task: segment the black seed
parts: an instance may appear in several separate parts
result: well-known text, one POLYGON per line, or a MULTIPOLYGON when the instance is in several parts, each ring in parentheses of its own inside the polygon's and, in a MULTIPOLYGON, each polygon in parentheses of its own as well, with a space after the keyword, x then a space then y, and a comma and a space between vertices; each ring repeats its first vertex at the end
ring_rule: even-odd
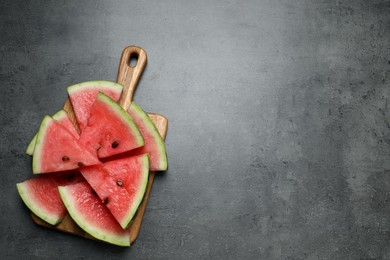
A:
POLYGON ((97 149, 98 152, 102 147, 100 145, 97 149))
POLYGON ((102 201, 103 204, 107 204, 108 202, 108 197, 106 198, 102 201))
POLYGON ((70 160, 68 156, 63 156, 62 159, 62 161, 69 161, 70 160))
POLYGON ((76 178, 75 177, 74 175, 70 175, 69 177, 68 175, 68 181, 72 181, 76 178))
POLYGON ((92 193, 97 196, 97 195, 96 191, 92 189, 92 193))
POLYGON ((78 167, 83 167, 85 165, 81 162, 79 162, 77 163, 78 167))
POLYGON ((123 187, 123 183, 122 180, 118 180, 117 183, 118 186, 123 187))
POLYGON ((112 144, 112 148, 114 148, 118 147, 119 143, 118 141, 114 141, 112 144))

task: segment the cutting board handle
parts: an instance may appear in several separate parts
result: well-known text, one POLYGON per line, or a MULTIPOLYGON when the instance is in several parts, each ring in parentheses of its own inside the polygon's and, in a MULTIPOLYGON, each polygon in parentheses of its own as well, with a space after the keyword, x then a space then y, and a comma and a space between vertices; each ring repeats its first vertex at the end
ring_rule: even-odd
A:
POLYGON ((122 94, 119 103, 126 111, 128 109, 132 101, 133 95, 139 80, 143 72, 147 62, 147 55, 144 49, 140 47, 136 46, 129 46, 124 49, 122 53, 119 65, 117 80, 117 83, 121 84, 124 86, 122 94), (130 65, 131 58, 136 58, 137 62, 134 66, 130 65))

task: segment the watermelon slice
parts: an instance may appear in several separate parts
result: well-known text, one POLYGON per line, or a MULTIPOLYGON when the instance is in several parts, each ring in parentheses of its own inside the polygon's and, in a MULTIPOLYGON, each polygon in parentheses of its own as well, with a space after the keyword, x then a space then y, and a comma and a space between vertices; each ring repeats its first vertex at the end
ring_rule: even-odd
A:
POLYGON ((102 93, 99 93, 95 101, 91 107, 90 114, 87 127, 81 132, 80 140, 86 147, 90 147, 96 151, 99 158, 102 158, 125 152, 139 147, 143 146, 144 142, 141 134, 129 115, 125 110, 121 107, 112 99, 102 93))
POLYGON ((149 168, 154 171, 167 169, 167 158, 164 143, 156 128, 150 118, 140 107, 133 103, 127 112, 115 102, 120 98, 123 87, 116 83, 105 81, 90 81, 68 87, 69 97, 80 128, 80 136, 64 110, 59 112, 52 118, 46 115, 37 134, 30 143, 26 153, 33 155, 33 173, 43 173, 56 172, 37 177, 17 184, 18 191, 23 200, 33 213, 54 226, 59 223, 67 211, 76 223, 85 231, 95 238, 120 246, 130 246, 130 232, 127 228, 136 214, 145 194, 149 178, 149 168), (77 169, 82 173, 80 179, 72 180, 67 177, 68 170, 77 169), (103 164, 97 159, 102 157, 103 164), (145 146, 143 136, 147 142, 145 146))
MULTIPOLYGON (((64 110, 60 110, 60 111, 53 115, 52 118, 62 125, 72 134, 77 138, 79 137, 79 134, 75 127, 71 121, 68 115, 64 110)), ((37 133, 30 142, 27 148, 26 153, 26 154, 31 155, 33 155, 34 150, 37 136, 37 133)))
POLYGON ((62 171, 74 169, 84 166, 99 164, 100 162, 95 155, 92 154, 83 146, 79 142, 68 130, 49 116, 45 116, 41 124, 38 134, 33 156, 33 164, 32 166, 34 174, 62 171))
POLYGON ((84 180, 80 173, 76 172, 69 172, 65 173, 55 173, 43 175, 16 184, 19 194, 26 205, 33 213, 51 225, 56 225, 63 219, 67 212, 58 192, 57 187, 60 185, 67 185, 84 180))
POLYGON ((112 98, 114 101, 118 101, 120 97, 122 92, 123 86, 117 83, 112 82, 108 81, 88 81, 71 86, 67 88, 68 94, 79 126, 82 132, 87 125, 89 116, 89 112, 91 107, 95 100, 99 92, 101 92, 112 98))
POLYGON ((70 215, 77 224, 86 232, 95 238, 113 244, 121 246, 130 246, 130 232, 127 230, 124 231, 101 200, 92 189, 88 183, 84 182, 81 182, 73 185, 63 186, 58 187, 60 195, 70 215))
POLYGON ((88 167, 81 168, 80 171, 83 176, 92 187, 100 198, 106 205, 123 229, 127 227, 135 214, 142 200, 147 187, 149 172, 149 158, 147 154, 141 155, 108 162, 104 164, 88 167))
POLYGON ((137 154, 141 154, 148 153, 150 157, 150 171, 163 171, 167 170, 168 164, 166 151, 164 142, 158 131, 152 121, 146 113, 136 103, 132 102, 128 110, 129 114, 139 129, 143 137, 145 144, 144 146, 132 151, 133 155, 137 154))

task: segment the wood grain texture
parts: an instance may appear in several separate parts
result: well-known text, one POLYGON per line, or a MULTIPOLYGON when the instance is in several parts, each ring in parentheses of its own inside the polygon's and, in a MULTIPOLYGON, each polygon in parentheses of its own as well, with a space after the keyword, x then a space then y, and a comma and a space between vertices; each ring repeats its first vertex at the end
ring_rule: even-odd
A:
MULTIPOLYGON (((131 103, 135 89, 145 67, 147 59, 146 53, 142 48, 135 46, 128 46, 122 53, 118 73, 117 82, 124 86, 121 97, 120 102, 119 102, 122 107, 127 110, 131 103), (133 67, 129 66, 130 58, 133 55, 137 55, 138 59, 137 64, 133 67)), ((95 239, 79 227, 68 214, 65 217, 60 223, 55 226, 49 224, 38 217, 35 214, 31 213, 33 221, 38 225, 83 237, 90 239, 95 239)), ((137 239, 141 226, 143 217, 145 213, 146 206, 151 190, 155 174, 155 172, 150 172, 147 189, 142 202, 139 207, 136 215, 128 228, 130 235, 131 245, 137 239)), ((165 139, 168 127, 168 122, 167 118, 159 114, 151 113, 147 113, 155 125, 162 138, 165 139)), ((64 104, 64 109, 68 114, 71 120, 79 131, 79 129, 69 97, 64 104)))
POLYGON ((120 61, 119 66, 117 78, 117 83, 122 84, 124 87, 121 98, 119 104, 126 110, 128 109, 132 100, 133 95, 139 80, 142 74, 147 62, 147 55, 145 51, 141 48, 137 46, 129 46, 123 50, 120 61), (137 62, 134 67, 130 66, 130 61, 131 57, 137 58, 137 62))

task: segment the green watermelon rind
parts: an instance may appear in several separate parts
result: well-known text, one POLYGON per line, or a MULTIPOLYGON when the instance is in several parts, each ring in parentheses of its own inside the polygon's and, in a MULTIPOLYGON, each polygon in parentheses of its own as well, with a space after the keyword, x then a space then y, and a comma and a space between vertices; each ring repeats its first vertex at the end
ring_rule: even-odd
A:
POLYGON ((84 91, 89 88, 94 89, 96 89, 96 85, 98 85, 103 88, 116 92, 119 94, 121 93, 123 89, 122 85, 115 82, 108 81, 104 80, 95 80, 91 81, 88 81, 79 83, 68 87, 67 90, 69 95, 73 95, 72 94, 77 92, 84 91))
POLYGON ((144 145, 144 141, 142 135, 140 131, 128 113, 117 103, 111 98, 101 92, 100 91, 96 99, 98 99, 107 104, 110 110, 114 113, 118 115, 118 117, 123 118, 127 124, 127 126, 131 129, 132 133, 135 138, 135 140, 137 147, 140 147, 144 145))
POLYGON ((136 215, 139 208, 143 200, 146 193, 147 188, 149 179, 149 172, 150 174, 149 167, 150 164, 149 159, 149 154, 145 154, 140 156, 144 161, 142 164, 143 166, 142 171, 142 175, 143 177, 141 185, 139 187, 138 192, 134 198, 134 201, 130 210, 129 213, 128 217, 126 221, 127 225, 127 227, 130 226, 131 222, 136 215))
POLYGON ((17 183, 16 186, 19 194, 25 204, 30 210, 32 212, 43 220, 52 225, 56 225, 62 221, 63 217, 59 217, 59 216, 51 214, 52 213, 48 211, 41 207, 36 203, 34 203, 34 201, 28 189, 28 185, 24 182, 20 183, 17 183))
POLYGON ((37 134, 35 134, 33 138, 31 140, 26 150, 26 154, 32 156, 34 151, 36 141, 37 137, 37 134))
POLYGON ((62 200, 70 215, 79 227, 89 234, 97 239, 113 244, 120 246, 130 246, 130 239, 124 239, 119 236, 109 234, 98 229, 94 228, 90 225, 88 225, 88 221, 80 214, 77 213, 77 208, 68 197, 70 197, 67 192, 67 186, 59 186, 58 189, 62 200))
POLYGON ((136 112, 138 116, 142 118, 145 125, 148 129, 155 139, 157 143, 159 158, 160 158, 159 163, 158 170, 160 171, 164 171, 168 169, 168 162, 165 145, 164 141, 162 138, 153 122, 144 110, 139 106, 136 103, 132 102, 128 110, 128 111, 132 110, 136 112))
POLYGON ((46 115, 43 120, 41 124, 38 132, 33 154, 32 165, 32 170, 34 174, 37 173, 39 173, 41 171, 40 162, 41 154, 43 149, 41 149, 42 141, 41 139, 45 137, 46 136, 42 136, 41 132, 44 133, 46 132, 48 127, 50 126, 50 121, 53 119, 49 117, 51 116, 46 115))
MULTIPOLYGON (((31 156, 33 155, 36 142, 38 133, 36 133, 30 142, 26 150, 26 154, 31 156)), ((60 110, 55 114, 51 117, 57 121, 60 121, 63 117, 67 116, 67 114, 64 110, 60 110)))

